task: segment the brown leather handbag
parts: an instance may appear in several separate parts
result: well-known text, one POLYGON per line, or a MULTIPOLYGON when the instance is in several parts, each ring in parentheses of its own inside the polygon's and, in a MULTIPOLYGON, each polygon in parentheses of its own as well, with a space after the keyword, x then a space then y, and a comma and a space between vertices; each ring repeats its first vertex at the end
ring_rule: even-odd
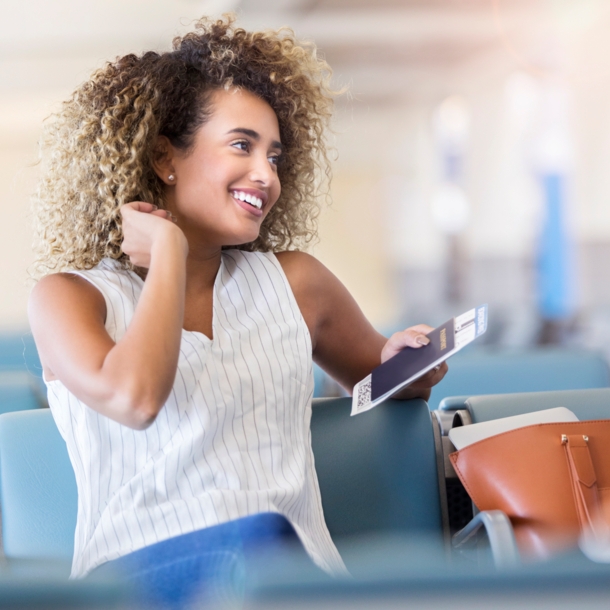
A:
POLYGON ((479 510, 502 510, 508 515, 514 526, 516 540, 524 556, 543 557, 576 544, 580 533, 586 529, 590 531, 603 524, 610 524, 610 419, 578 422, 537 424, 513 430, 482 440, 451 454, 450 458, 460 479, 479 510))

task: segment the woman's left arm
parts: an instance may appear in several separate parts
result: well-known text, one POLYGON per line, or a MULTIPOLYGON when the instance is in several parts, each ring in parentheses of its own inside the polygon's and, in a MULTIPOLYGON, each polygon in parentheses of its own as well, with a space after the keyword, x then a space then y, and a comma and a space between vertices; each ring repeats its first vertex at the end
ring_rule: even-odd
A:
MULTIPOLYGON (((369 374, 374 368, 406 347, 418 348, 429 342, 425 335, 433 329, 425 325, 418 325, 394 334, 389 340, 376 331, 368 321, 351 295, 339 280, 322 264, 311 256, 301 252, 284 252, 276 255, 284 270, 311 335, 314 361, 351 393, 354 385, 369 374)), ((438 370, 430 372, 403 390, 397 398, 429 398, 431 388, 443 378, 448 367, 444 363, 438 370)))

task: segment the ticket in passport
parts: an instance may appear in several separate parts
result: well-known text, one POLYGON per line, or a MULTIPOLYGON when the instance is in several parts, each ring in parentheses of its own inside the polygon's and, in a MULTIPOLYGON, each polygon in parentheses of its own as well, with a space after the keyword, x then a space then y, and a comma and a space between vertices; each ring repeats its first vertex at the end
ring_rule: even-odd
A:
POLYGON ((430 332, 427 336, 431 341, 428 345, 417 348, 407 347, 393 357, 374 369, 367 377, 354 386, 351 416, 356 415, 369 410, 395 394, 434 368, 481 335, 487 330, 487 305, 482 305, 454 318, 430 332))

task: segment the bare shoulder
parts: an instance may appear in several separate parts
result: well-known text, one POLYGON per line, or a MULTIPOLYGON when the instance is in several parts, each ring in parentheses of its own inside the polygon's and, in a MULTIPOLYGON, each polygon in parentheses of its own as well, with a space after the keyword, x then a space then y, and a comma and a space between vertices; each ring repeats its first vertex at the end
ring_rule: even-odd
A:
POLYGON ((351 389, 355 383, 366 376, 376 366, 380 363, 380 354, 385 340, 370 324, 347 289, 336 276, 319 261, 309 255, 299 252, 286 252, 277 256, 285 272, 303 316, 309 328, 312 342, 314 360, 333 377, 347 389, 351 389))
POLYGON ((295 294, 319 289, 323 289, 325 284, 337 279, 318 259, 304 252, 296 251, 286 251, 275 254, 295 294))
POLYGON ((326 267, 314 257, 306 253, 297 251, 288 251, 275 254, 285 274, 299 308, 311 335, 312 341, 315 348, 318 331, 326 315, 327 303, 325 302, 329 292, 328 285, 332 286, 333 280, 338 281, 326 267))
POLYGON ((77 328, 83 325, 92 325, 103 328, 106 320, 106 304, 103 296, 99 290, 89 282, 76 274, 64 273, 47 275, 39 281, 31 292, 28 304, 28 316, 31 328, 39 348, 44 350, 46 342, 54 340, 56 332, 65 332, 70 328, 77 328))
POLYGON ((105 334, 106 303, 103 296, 96 287, 80 276, 68 273, 59 273, 46 276, 37 283, 31 293, 28 305, 28 315, 31 329, 35 339, 46 379, 51 380, 56 378, 53 371, 58 360, 72 362, 65 354, 71 350, 76 354, 82 354, 83 339, 91 332, 105 334))
POLYGON ((285 273, 303 317, 309 329, 315 351, 318 344, 318 338, 322 330, 333 324, 333 320, 338 314, 343 315, 356 307, 355 303, 349 293, 337 277, 323 264, 314 257, 303 252, 291 251, 277 254, 277 258, 285 273))
POLYGON ((74 307, 96 312, 105 318, 106 312, 105 300, 98 289, 79 275, 68 273, 49 274, 37 282, 30 295, 28 306, 29 317, 43 315, 47 312, 52 313, 56 309, 70 310, 74 307))
POLYGON ((298 272, 310 267, 321 266, 321 263, 313 256, 301 251, 283 251, 275 254, 285 272, 298 272))

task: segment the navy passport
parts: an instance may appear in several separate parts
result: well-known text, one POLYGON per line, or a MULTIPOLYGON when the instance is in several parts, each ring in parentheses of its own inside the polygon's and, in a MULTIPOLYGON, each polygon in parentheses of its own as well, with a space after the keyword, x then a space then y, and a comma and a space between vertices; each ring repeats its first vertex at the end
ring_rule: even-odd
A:
POLYGON ((430 340, 429 344, 420 348, 413 348, 407 347, 390 359, 373 370, 371 376, 371 400, 374 401, 395 389, 399 381, 408 379, 425 369, 452 351, 455 346, 454 317, 446 323, 430 332, 427 336, 430 340))

